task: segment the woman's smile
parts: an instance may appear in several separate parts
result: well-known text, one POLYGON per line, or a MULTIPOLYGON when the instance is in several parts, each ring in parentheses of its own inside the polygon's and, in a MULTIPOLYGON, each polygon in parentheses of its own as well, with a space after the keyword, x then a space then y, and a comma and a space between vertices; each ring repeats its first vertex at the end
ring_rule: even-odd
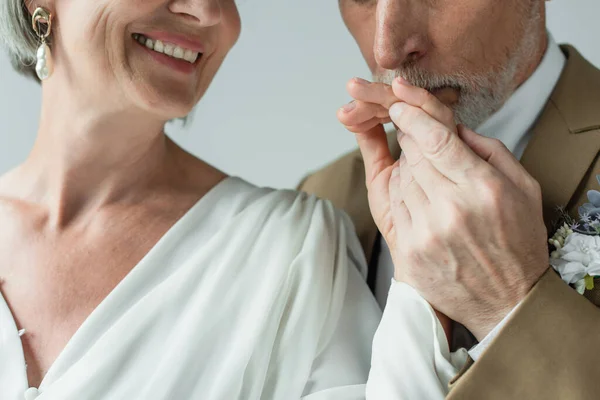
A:
POLYGON ((172 34, 157 32, 144 34, 140 33, 134 33, 131 37, 151 55, 153 59, 160 63, 178 71, 188 74, 196 70, 196 67, 203 58, 204 52, 204 47, 201 43, 172 34))

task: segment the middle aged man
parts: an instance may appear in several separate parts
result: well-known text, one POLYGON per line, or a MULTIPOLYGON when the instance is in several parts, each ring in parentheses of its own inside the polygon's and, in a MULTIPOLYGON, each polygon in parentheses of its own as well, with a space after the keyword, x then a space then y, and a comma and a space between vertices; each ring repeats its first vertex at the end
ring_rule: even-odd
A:
MULTIPOLYGON (((389 108, 399 101, 397 81, 394 90, 389 85, 398 77, 428 90, 452 110, 455 121, 504 143, 525 168, 516 179, 526 181, 530 175, 541 185, 544 221, 550 231, 559 205, 575 216, 589 189, 599 189, 595 176, 600 174, 600 72, 570 46, 558 46, 545 29, 545 0, 339 0, 343 18, 379 84, 354 79, 349 84, 350 94, 357 100, 338 111, 338 117, 356 135, 363 147, 375 135, 383 135, 382 123, 390 122, 389 108)), ((600 399, 600 381, 598 377, 600 354, 600 310, 592 305, 600 306, 600 281, 582 296, 568 286, 548 267, 547 253, 542 254, 539 238, 526 236, 536 224, 535 209, 529 219, 522 211, 522 198, 535 198, 538 188, 530 185, 525 189, 499 193, 497 188, 511 188, 504 166, 482 154, 473 138, 466 140, 464 133, 461 137, 482 157, 501 185, 484 187, 484 195, 469 188, 473 207, 460 209, 456 233, 469 237, 499 231, 505 235, 495 243, 482 239, 478 257, 488 263, 466 262, 455 275, 444 270, 450 262, 431 263, 422 260, 435 259, 437 254, 427 253, 427 243, 453 243, 450 232, 430 232, 429 241, 408 249, 414 260, 421 260, 412 267, 439 269, 440 273, 410 280, 431 304, 470 329, 481 342, 470 350, 471 359, 452 385, 449 399, 600 399), (491 193, 497 209, 488 215, 477 215, 478 203, 491 193), (509 258, 516 248, 531 249, 528 262, 509 258), (480 288, 476 296, 463 295, 475 288, 480 288)), ((328 199, 351 215, 367 257, 371 261, 369 282, 382 308, 385 304, 398 252, 387 247, 369 211, 369 199, 374 213, 380 211, 364 183, 373 191, 375 176, 371 169, 365 176, 363 156, 357 151, 347 155, 304 180, 299 188, 328 199)), ((391 155, 398 160, 400 148, 394 134, 389 141, 391 155)), ((442 248, 436 258, 440 261, 447 255, 442 248)), ((458 327, 453 335, 462 339, 458 327)), ((453 160, 459 169, 462 160, 453 160)), ((416 241, 406 237, 407 244, 416 241)))

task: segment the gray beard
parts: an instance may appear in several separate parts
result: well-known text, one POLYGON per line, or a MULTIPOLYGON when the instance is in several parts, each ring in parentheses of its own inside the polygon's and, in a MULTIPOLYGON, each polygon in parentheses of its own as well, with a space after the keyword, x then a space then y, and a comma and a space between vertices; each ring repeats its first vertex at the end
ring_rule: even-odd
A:
POLYGON ((460 71, 452 74, 444 75, 435 74, 419 68, 416 64, 408 64, 399 69, 386 71, 373 77, 375 81, 391 85, 395 78, 402 77, 412 84, 430 91, 447 87, 455 88, 460 91, 458 102, 452 106, 457 124, 462 124, 474 130, 486 121, 489 117, 500 109, 515 90, 515 79, 520 67, 538 50, 539 40, 535 30, 541 14, 534 10, 533 14, 526 27, 523 39, 507 61, 505 65, 491 69, 487 74, 477 74, 460 71))
POLYGON ((499 72, 488 76, 465 75, 461 73, 450 75, 435 75, 419 69, 415 65, 396 70, 389 70, 374 77, 375 81, 391 84, 395 78, 400 76, 412 84, 430 91, 447 87, 455 88, 460 91, 458 103, 452 105, 457 124, 463 124, 474 130, 479 126, 501 107, 509 96, 510 90, 510 83, 514 75, 514 68, 506 68, 499 72))

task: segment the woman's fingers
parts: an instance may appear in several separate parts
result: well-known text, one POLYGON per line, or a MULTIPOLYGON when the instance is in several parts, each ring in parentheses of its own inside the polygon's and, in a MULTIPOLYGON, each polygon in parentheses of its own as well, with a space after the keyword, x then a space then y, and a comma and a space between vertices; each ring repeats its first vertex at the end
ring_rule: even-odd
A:
POLYGON ((379 104, 380 105, 387 109, 398 100, 393 91, 391 86, 383 83, 374 83, 358 78, 354 78, 348 82, 347 87, 348 92, 352 98, 363 102, 379 104))
POLYGON ((386 132, 381 124, 377 124, 376 126, 368 130, 356 133, 356 139, 363 157, 365 167, 367 188, 370 189, 371 183, 385 170, 392 166, 395 162, 390 152, 388 145, 386 132))
POLYGON ((340 122, 347 127, 355 127, 373 119, 377 119, 382 120, 389 119, 389 110, 380 105, 373 103, 367 103, 355 100, 340 108, 338 111, 337 116, 340 122))
POLYGON ((377 118, 372 118, 372 119, 364 122, 358 125, 350 126, 346 126, 346 129, 356 134, 359 134, 370 130, 378 126, 378 125, 382 125, 390 122, 391 121, 389 118, 384 120, 377 118))

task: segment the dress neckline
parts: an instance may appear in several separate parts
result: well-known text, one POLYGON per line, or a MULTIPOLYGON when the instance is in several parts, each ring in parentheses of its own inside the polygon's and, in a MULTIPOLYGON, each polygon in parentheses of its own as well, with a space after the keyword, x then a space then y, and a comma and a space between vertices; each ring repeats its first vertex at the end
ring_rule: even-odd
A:
MULTIPOLYGON (((18 357, 22 364, 20 380, 26 383, 25 391, 31 388, 37 389, 41 392, 64 371, 65 367, 63 361, 70 351, 74 343, 82 333, 95 319, 100 310, 116 296, 129 281, 142 270, 155 253, 159 252, 163 247, 177 237, 178 232, 187 228, 188 221, 193 221, 198 214, 210 212, 204 205, 219 197, 222 193, 227 191, 231 186, 245 182, 239 178, 228 176, 214 186, 185 212, 160 238, 142 258, 92 311, 74 333, 53 362, 43 378, 38 388, 30 387, 27 375, 24 353, 18 327, 9 306, 0 289, 0 319, 7 319, 9 326, 5 325, 6 329, 0 329, 0 335, 8 335, 13 337, 7 343, 18 343, 18 357)), ((212 202, 222 206, 222 202, 212 202)))

